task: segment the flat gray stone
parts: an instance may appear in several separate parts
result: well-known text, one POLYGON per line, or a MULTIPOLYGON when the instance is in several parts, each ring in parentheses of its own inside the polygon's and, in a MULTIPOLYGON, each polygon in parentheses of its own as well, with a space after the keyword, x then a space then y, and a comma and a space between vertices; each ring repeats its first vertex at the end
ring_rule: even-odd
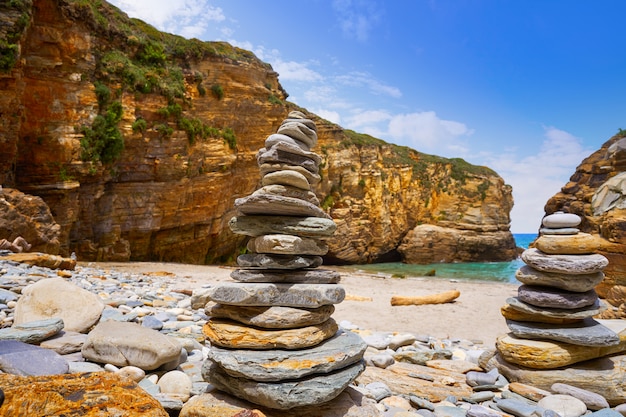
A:
POLYGON ((86 359, 99 363, 110 363, 118 367, 129 366, 135 366, 144 370, 153 370, 179 359, 182 347, 176 339, 165 335, 155 330, 144 327, 134 323, 111 321, 100 322, 88 335, 88 339, 82 347, 82 354, 86 359))
MULTIPOLYGON (((326 374, 344 368, 361 360, 367 346, 359 336, 354 333, 340 330, 335 336, 309 349, 295 350, 272 350, 258 351, 246 349, 225 349, 212 346, 208 354, 208 359, 218 364, 220 368, 232 377, 244 378, 256 381, 276 382, 278 381, 298 379, 315 374, 326 374)), ((209 376, 206 371, 210 368, 209 361, 205 361, 203 368, 203 376, 206 381, 209 376)))
POLYGON ((287 410, 297 407, 321 404, 336 398, 342 391, 364 371, 365 366, 362 360, 352 365, 329 374, 315 375, 301 379, 281 382, 258 382, 242 378, 236 378, 228 375, 215 364, 205 372, 209 377, 209 382, 219 389, 240 398, 269 408, 287 410))
POLYGON ((59 317, 18 324, 14 324, 11 328, 4 328, 0 329, 0 340, 13 340, 33 344, 38 344, 60 332, 64 326, 63 320, 59 317))
POLYGON ((303 268, 315 268, 321 265, 323 261, 321 257, 317 256, 287 255, 259 254, 244 254, 237 257, 237 264, 243 268, 277 269, 284 270, 293 270, 303 268))
POLYGON ((598 297, 594 289, 584 292, 571 292, 554 288, 537 286, 521 285, 518 289, 518 299, 526 303, 539 307, 573 309, 581 308, 593 305, 597 301, 598 297))
POLYGON ((569 395, 559 394, 555 394, 553 395, 549 395, 538 401, 538 406, 546 410, 550 410, 556 413, 557 416, 562 417, 579 417, 587 412, 587 407, 582 401, 569 395))
POLYGON ((241 214, 250 215, 280 215, 310 217, 321 217, 330 218, 320 207, 304 200, 272 194, 260 194, 260 193, 241 198, 235 200, 234 206, 241 214))
POLYGON ((506 321, 507 325, 513 334, 519 338, 532 339, 545 339, 558 341, 583 346, 607 346, 616 345, 620 343, 619 337, 616 333, 605 326, 590 318, 587 318, 579 322, 571 324, 552 324, 529 322, 519 322, 508 319, 506 321))
POLYGON ((36 346, 21 342, 12 340, 0 340, 0 370, 6 373, 24 376, 51 375, 64 374, 68 372, 69 368, 68 362, 56 352, 36 346))
POLYGON ((589 410, 599 410, 605 408, 609 408, 610 406, 606 399, 602 395, 570 385, 561 383, 556 383, 551 386, 552 393, 569 395, 573 397, 577 398, 583 402, 589 410))
POLYGON ((252 252, 257 253, 263 253, 289 255, 315 255, 319 256, 324 255, 328 252, 328 245, 324 242, 320 240, 292 235, 280 234, 268 234, 251 238, 247 244, 247 249, 252 252))
POLYGON ((569 274, 545 272, 537 270, 525 264, 515 272, 516 279, 525 284, 530 285, 542 286, 559 288, 564 290, 576 292, 585 292, 591 290, 604 279, 604 272, 598 272, 591 274, 583 274, 573 275, 569 274))
POLYGON ((1 288, 0 289, 0 303, 6 304, 8 302, 13 301, 17 301, 19 297, 18 296, 17 294, 11 291, 1 288))
POLYGON ((306 201, 316 206, 320 206, 320 202, 316 195, 311 191, 307 189, 302 189, 295 187, 287 185, 277 184, 272 184, 264 186, 257 190, 252 194, 256 195, 271 194, 279 196, 286 197, 294 198, 306 201))
MULTIPOLYGON (((283 163, 265 163, 258 166, 262 177, 274 172, 281 171, 293 171, 301 173, 307 180, 310 185, 314 185, 318 184, 321 180, 320 175, 311 172, 305 168, 297 165, 291 165, 283 163)), ((268 185, 267 183, 262 185, 268 185)))
POLYGON ((320 171, 318 167, 322 159, 316 153, 305 151, 296 145, 285 142, 280 142, 270 148, 261 148, 257 154, 257 162, 260 166, 265 163, 281 163, 289 165, 296 165, 301 166, 312 173, 316 174, 320 171))
POLYGON ((258 215, 244 216, 232 217, 229 223, 230 230, 235 233, 250 236, 258 236, 268 234, 285 234, 296 235, 301 237, 322 238, 329 237, 333 235, 337 227, 333 220, 327 218, 317 217, 272 216, 258 215))
POLYGON ((292 271, 288 270, 278 270, 238 269, 231 272, 230 277, 236 281, 241 282, 288 283, 329 284, 335 284, 340 282, 341 276, 338 272, 326 269, 301 269, 292 271))
POLYGON ((542 225, 547 228, 555 229, 564 228, 575 228, 581 223, 581 219, 578 215, 570 213, 556 212, 546 216, 542 220, 542 225))
POLYGON ((263 186, 280 185, 294 187, 306 191, 311 190, 311 184, 306 176, 300 170, 294 169, 280 169, 262 173, 261 183, 263 186))
POLYGON ((41 342, 40 347, 52 350, 61 355, 65 355, 77 352, 80 352, 83 345, 86 342, 88 335, 76 332, 69 332, 63 331, 51 338, 41 342))
POLYGON ((591 306, 576 309, 541 308, 523 302, 516 297, 509 297, 506 301, 512 308, 522 312, 534 315, 537 317, 562 318, 577 319, 581 320, 601 313, 607 309, 606 305, 599 300, 591 306))
POLYGON ((311 128, 309 123, 294 119, 286 119, 277 130, 278 134, 286 135, 296 140, 298 140, 306 144, 309 148, 313 148, 317 143, 317 134, 315 129, 311 128))
POLYGON ((591 274, 601 272, 608 264, 608 259, 602 255, 598 254, 578 255, 548 255, 534 248, 531 248, 524 251, 521 256, 523 261, 535 269, 546 272, 563 273, 575 275, 580 274, 591 274))
POLYGON ((271 134, 265 141, 265 147, 270 148, 281 142, 288 143, 299 147, 305 151, 310 151, 311 146, 304 142, 283 134, 271 134))
POLYGON ((529 403, 518 400, 512 399, 501 399, 496 402, 497 407, 504 412, 509 413, 517 417, 535 417, 542 414, 542 409, 535 405, 530 405, 529 403))
POLYGON ((228 318, 249 325, 263 328, 280 329, 288 329, 321 324, 330 318, 336 308, 331 304, 312 309, 278 306, 241 306, 218 304, 205 306, 205 313, 211 317, 220 318, 228 318))
POLYGON ((580 232, 581 231, 577 228, 562 228, 558 229, 546 228, 541 228, 540 230, 540 234, 551 235, 574 235, 580 232))
POLYGON ((345 291, 343 287, 337 284, 294 284, 272 283, 222 283, 208 289, 208 298, 217 303, 234 305, 253 306, 284 306, 310 308, 316 308, 324 305, 341 303, 345 297, 345 291))

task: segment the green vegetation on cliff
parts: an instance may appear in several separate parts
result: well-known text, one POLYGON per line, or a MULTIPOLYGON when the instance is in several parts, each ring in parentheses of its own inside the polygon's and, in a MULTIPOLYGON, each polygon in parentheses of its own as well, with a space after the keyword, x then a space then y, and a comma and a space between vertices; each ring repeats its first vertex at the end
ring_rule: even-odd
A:
POLYGON ((13 68, 18 58, 19 47, 18 43, 24 31, 28 25, 32 12, 32 0, 5 0, 0 3, 0 14, 2 17, 0 27, 0 71, 7 72, 13 68))

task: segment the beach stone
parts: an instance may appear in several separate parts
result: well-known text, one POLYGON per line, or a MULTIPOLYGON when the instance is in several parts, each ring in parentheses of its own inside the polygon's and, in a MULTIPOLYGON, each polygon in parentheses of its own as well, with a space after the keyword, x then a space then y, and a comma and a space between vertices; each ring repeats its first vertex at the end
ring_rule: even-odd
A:
POLYGON ((407 350, 394 353, 393 356, 396 361, 421 365, 425 366, 428 362, 435 360, 450 360, 452 357, 452 351, 445 349, 429 349, 427 350, 407 350))
POLYGON ((393 393, 389 387, 384 382, 380 381, 376 381, 367 384, 363 387, 371 397, 378 402, 392 395, 393 393))
POLYGON ((26 343, 37 344, 60 332, 64 326, 62 318, 51 318, 18 324, 13 324, 13 326, 9 328, 4 328, 0 329, 0 340, 14 340, 26 343))
MULTIPOLYGON (((566 366, 612 354, 626 352, 626 339, 624 335, 620 335, 620 342, 618 345, 594 347, 584 346, 555 341, 526 339, 518 338, 512 335, 505 335, 499 337, 496 342, 496 346, 499 353, 507 362, 533 369, 553 369, 566 366)), ((520 380, 521 382, 528 383, 527 381, 520 380)))
POLYGON ((240 198, 235 200, 235 207, 240 214, 247 215, 279 215, 309 217, 316 217, 329 218, 328 214, 321 209, 320 207, 302 199, 266 193, 254 193, 246 197, 240 198))
POLYGON ((335 284, 340 282, 341 276, 338 272, 332 270, 316 268, 318 269, 304 269, 292 271, 276 270, 261 270, 239 269, 233 271, 230 276, 233 280, 241 282, 281 283, 279 282, 294 283, 323 284, 335 284))
POLYGON ((587 409, 586 405, 580 400, 570 395, 557 394, 551 395, 545 397, 538 402, 538 406, 548 410, 556 411, 560 417, 579 417, 586 413, 587 409))
POLYGON ((5 304, 12 301, 17 301, 19 297, 18 296, 15 292, 1 288, 0 289, 0 302, 1 304, 5 304))
POLYGON ((341 303, 345 297, 345 289, 337 284, 297 284, 275 283, 235 283, 225 282, 210 288, 208 293, 211 300, 217 303, 247 306, 270 306, 274 305, 307 308, 316 308, 324 305, 341 303))
POLYGON ((288 120, 283 122, 277 131, 277 134, 285 135, 302 142, 306 144, 309 148, 313 148, 317 143, 317 134, 315 130, 301 121, 292 120, 288 120))
POLYGON ((560 383, 555 383, 550 387, 551 391, 557 394, 561 394, 574 397, 582 401, 589 410, 599 410, 605 408, 610 408, 609 404, 603 396, 590 391, 566 384, 560 383))
POLYGON ((434 360, 430 360, 426 362, 427 366, 432 368, 451 371, 462 374, 465 374, 470 371, 480 371, 483 369, 476 364, 463 360, 458 360, 452 359, 440 360, 436 359, 434 360))
POLYGON ((511 414, 518 417, 535 417, 542 414, 541 408, 535 405, 532 405, 526 402, 521 401, 513 399, 501 399, 496 402, 498 409, 511 414))
POLYGON ((60 256, 37 252, 32 252, 12 253, 10 252, 2 257, 3 260, 12 261, 19 263, 24 264, 57 270, 74 270, 77 260, 60 256))
POLYGON ((28 377, 4 374, 0 374, 0 384, 3 388, 5 398, 0 410, 4 416, 69 416, 96 417, 106 416, 142 417, 168 417, 168 413, 163 408, 157 400, 141 389, 133 382, 111 373, 100 372, 96 373, 34 376, 28 377))
POLYGON ((247 268, 254 268, 290 270, 305 268, 314 268, 321 265, 323 261, 321 257, 317 256, 287 255, 259 254, 243 254, 237 257, 237 263, 240 267, 247 268))
POLYGON ((279 234, 272 234, 253 237, 247 242, 247 247, 250 252, 261 253, 291 255, 297 254, 302 255, 316 255, 320 256, 325 255, 328 251, 328 246, 325 242, 315 239, 291 235, 279 234))
POLYGON ((512 392, 522 396, 528 399, 536 402, 548 395, 552 394, 550 391, 544 390, 525 384, 517 382, 512 382, 508 384, 508 389, 512 392))
POLYGON ((28 286, 22 290, 22 295, 18 301, 14 314, 14 324, 19 324, 56 317, 62 319, 66 330, 86 333, 99 319, 104 307, 100 297, 62 278, 46 278, 28 286))
POLYGON ((144 370, 153 370, 172 362, 178 362, 181 352, 181 346, 178 341, 159 332, 133 323, 109 321, 99 323, 88 335, 88 339, 82 348, 82 354, 86 359, 99 363, 110 363, 118 367, 131 365, 136 366, 144 370))
POLYGON ((141 322, 141 326, 149 328, 155 330, 160 330, 163 328, 164 324, 162 321, 153 316, 145 316, 141 322))
POLYGON ((185 372, 177 370, 173 370, 166 373, 158 380, 157 384, 160 389, 160 392, 185 402, 189 399, 192 387, 192 382, 185 372))
POLYGON ((537 317, 563 318, 572 319, 583 319, 597 315, 606 310, 606 305, 598 300, 591 306, 575 309, 549 308, 543 308, 534 306, 526 303, 518 299, 518 297, 510 297, 505 302, 512 308, 537 317))
POLYGON ((559 211, 546 216, 542 220, 542 225, 547 228, 552 228, 556 229, 561 228, 568 228, 577 227, 581 223, 581 219, 578 215, 570 213, 565 213, 559 211))
POLYGON ((303 189, 291 186, 278 184, 273 184, 264 186, 255 191, 253 194, 258 195, 270 194, 278 196, 293 198, 303 200, 312 204, 315 206, 319 206, 320 202, 316 195, 308 189, 303 189))
POLYGON ((539 231, 541 235, 574 235, 580 232, 581 231, 577 228, 544 228, 540 228, 540 231, 539 231))
POLYGON ((302 237, 322 238, 332 236, 336 229, 336 224, 331 219, 318 217, 269 216, 255 215, 250 216, 240 216, 231 218, 229 222, 229 227, 234 233, 252 236, 258 236, 268 234, 285 234, 296 235, 302 237))
POLYGON ((469 417, 500 417, 500 414, 488 408, 478 404, 472 404, 467 411, 466 416, 469 417))
POLYGON ((322 159, 315 153, 306 151, 296 145, 286 142, 280 142, 269 148, 261 148, 257 154, 257 162, 260 166, 265 163, 283 163, 289 165, 296 165, 301 166, 313 173, 317 174, 319 170, 318 166, 322 159))
POLYGON ((306 191, 311 189, 311 184, 306 176, 302 173, 296 170, 288 169, 271 171, 263 175, 261 182, 262 186, 278 185, 291 186, 306 191))
POLYGON ((381 368, 385 368, 395 363, 393 356, 387 353, 379 353, 381 354, 376 354, 365 357, 367 364, 381 368))
POLYGON ((619 406, 614 409, 607 408, 596 411, 592 413, 586 414, 586 416, 593 417, 618 417, 623 416, 623 415, 618 408, 619 406))
POLYGON ((593 305, 597 301, 598 297, 595 291, 591 290, 584 292, 571 292, 554 288, 537 286, 521 285, 518 289, 518 299, 523 302, 539 307, 570 309, 577 309, 593 305))
POLYGON ((439 406, 436 406, 434 412, 435 416, 440 417, 466 417, 466 411, 453 405, 443 405, 439 406))
POLYGON ((531 285, 553 287, 575 292, 585 292, 591 290, 603 280, 604 276, 604 272, 598 272, 590 274, 580 274, 574 275, 563 273, 557 273, 543 272, 530 267, 528 265, 524 265, 516 271, 515 278, 524 284, 531 285))
POLYGON ((470 371, 466 373, 466 381, 468 385, 473 387, 485 385, 494 385, 497 381, 499 374, 496 368, 488 372, 470 371))
MULTIPOLYGON (((220 368, 230 376, 260 381, 277 382, 277 381, 299 379, 314 374, 325 374, 351 365, 360 361, 367 346, 357 334, 340 330, 335 336, 311 348, 292 351, 274 349, 263 351, 238 349, 240 350, 224 349, 214 346, 209 350, 208 358, 218 364, 220 368)), ((208 372, 211 366, 206 360, 203 366, 203 376, 205 380, 209 379, 208 372)))
POLYGON ((516 321, 529 322, 535 322, 555 324, 568 324, 575 323, 581 320, 580 318, 576 319, 571 319, 563 317, 548 317, 544 315, 538 315, 538 314, 521 311, 513 308, 509 304, 505 304, 500 309, 501 313, 504 318, 516 321))
POLYGON ((253 349, 257 350, 274 349, 300 349, 312 347, 334 336, 338 329, 336 322, 332 318, 318 325, 292 329, 266 330, 249 327, 233 321, 222 319, 210 319, 203 327, 203 332, 212 344, 221 347, 236 349, 253 349))
POLYGON ((145 371, 140 368, 133 366, 126 366, 114 372, 119 376, 130 379, 139 384, 145 377, 145 371))
POLYGON ((206 314, 214 318, 227 318, 251 326, 273 329, 288 329, 321 324, 329 319, 335 310, 334 305, 326 305, 313 309, 309 309, 280 306, 239 306, 223 304, 216 304, 205 307, 206 314))
POLYGON ((49 375, 63 374, 68 372, 69 368, 68 362, 61 356, 53 351, 29 344, 17 341, 9 340, 0 340, 0 371, 10 374, 26 376, 49 375))
POLYGON ((283 134, 272 134, 267 137, 265 141, 265 148, 271 148, 275 146, 280 143, 287 143, 296 146, 300 147, 303 151, 310 151, 311 147, 306 143, 302 141, 295 139, 283 134))
POLYGON ((548 254, 566 254, 570 255, 589 254, 595 253, 601 245, 600 239, 588 233, 578 233, 574 235, 540 235, 534 242, 533 246, 540 250, 542 252, 548 254))
POLYGON ((40 347, 52 350, 61 355, 64 355, 81 351, 82 346, 87 339, 87 335, 82 333, 67 331, 62 331, 50 338, 41 342, 40 347))
POLYGON ((507 320, 507 325, 514 335, 520 338, 556 340, 562 342, 578 345, 587 346, 605 346, 618 345, 620 342, 619 336, 613 331, 591 318, 587 318, 579 322, 571 324, 555 325, 542 323, 520 322, 507 320))
POLYGON ((219 389, 246 400, 266 407, 285 410, 298 407, 320 404, 335 399, 353 381, 362 373, 365 367, 364 363, 361 361, 331 373, 320 375, 313 375, 302 379, 277 382, 259 382, 241 378, 231 377, 217 366, 207 371, 210 383, 219 389))
POLYGON ((389 342, 388 347, 393 350, 396 350, 401 347, 406 346, 412 345, 416 340, 415 335, 408 333, 403 333, 392 336, 389 342))
POLYGON ((549 255, 542 252, 535 248, 531 248, 524 251, 521 256, 522 260, 530 266, 540 271, 558 273, 565 273, 574 275, 583 274, 592 274, 602 271, 608 264, 608 259, 602 255, 598 254, 578 255, 549 255))
MULTIPOLYGON (((305 168, 297 165, 293 165, 281 163, 264 163, 258 166, 263 179, 267 175, 276 172, 293 171, 297 172, 303 175, 306 179, 309 185, 309 190, 311 185, 317 185, 321 180, 320 175, 311 172, 305 168)), ((261 180, 262 185, 272 185, 268 183, 263 183, 263 180, 261 180)), ((292 184, 283 184, 286 185, 294 185, 292 184)))

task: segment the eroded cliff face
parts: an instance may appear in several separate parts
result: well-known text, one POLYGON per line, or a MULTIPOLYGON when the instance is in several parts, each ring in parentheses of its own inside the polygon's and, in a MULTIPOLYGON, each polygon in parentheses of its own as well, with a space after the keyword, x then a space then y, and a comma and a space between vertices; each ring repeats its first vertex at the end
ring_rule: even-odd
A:
MULTIPOLYGON (((105 2, 63 0, 23 0, 18 8, 0 4, 0 30, 10 30, 16 46, 15 62, 0 72, 0 184, 44 198, 60 228, 60 253, 76 252, 82 260, 155 260, 197 263, 233 261, 245 243, 227 228, 235 199, 249 194, 260 185, 255 154, 294 105, 286 102, 287 96, 271 67, 248 52, 223 43, 199 42, 161 33, 144 23, 130 18, 105 2)), ((433 256, 453 245, 456 252, 445 261, 498 260, 515 258, 514 242, 508 226, 512 200, 510 187, 493 171, 458 160, 427 155, 349 131, 311 114, 320 131, 317 151, 323 158, 321 183, 315 191, 338 225, 327 261, 354 263, 405 259, 416 262, 441 260, 433 256), (430 244, 431 257, 413 258, 419 226, 436 224, 447 238, 445 245, 430 244), (457 255, 468 241, 457 239, 468 235, 481 257, 457 255), (496 236, 500 244, 484 246, 496 236)))
MULTIPOLYGON (((582 219, 579 229, 600 238, 598 252, 609 258, 609 264, 605 271, 605 279, 596 288, 597 293, 615 306, 621 306, 626 299, 626 177, 626 136, 623 132, 610 139, 598 150, 582 161, 566 185, 546 203, 545 210, 547 215, 559 210, 579 215, 582 219)), ((626 318, 626 308, 622 308, 623 312, 626 318)))

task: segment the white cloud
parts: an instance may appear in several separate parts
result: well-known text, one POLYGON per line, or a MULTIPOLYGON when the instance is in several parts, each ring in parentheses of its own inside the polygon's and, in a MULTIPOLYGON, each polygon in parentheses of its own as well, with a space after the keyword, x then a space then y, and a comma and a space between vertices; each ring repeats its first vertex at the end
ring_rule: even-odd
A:
POLYGON ((342 31, 347 37, 354 38, 361 42, 366 41, 369 37, 372 30, 381 19, 381 10, 375 1, 367 0, 335 0, 332 5, 337 15, 338 24, 342 31))
POLYGON ((319 109, 312 109, 311 111, 324 119, 336 124, 341 124, 342 121, 339 113, 335 111, 331 110, 318 108, 319 109))
POLYGON ((336 76, 334 80, 341 84, 352 87, 366 87, 373 93, 377 95, 386 95, 395 98, 399 98, 402 96, 402 92, 398 88, 387 85, 376 79, 370 74, 363 72, 351 72, 344 75, 336 76))
POLYGON ((300 62, 290 61, 283 61, 279 59, 269 62, 279 75, 280 81, 285 80, 311 83, 312 82, 319 82, 323 80, 323 76, 317 72, 309 68, 309 64, 300 62))
POLYGON ((352 129, 357 129, 374 124, 385 122, 392 119, 392 115, 385 110, 370 110, 366 111, 361 111, 352 115, 348 118, 347 122, 352 129))

